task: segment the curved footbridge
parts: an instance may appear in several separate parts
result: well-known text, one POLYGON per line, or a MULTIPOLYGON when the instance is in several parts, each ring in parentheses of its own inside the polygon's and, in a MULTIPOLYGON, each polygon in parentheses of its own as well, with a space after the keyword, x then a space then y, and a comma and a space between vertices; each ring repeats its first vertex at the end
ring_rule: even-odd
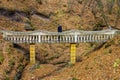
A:
MULTIPOLYGON (((72 30, 60 32, 52 32, 40 30, 32 31, 23 32, 15 31, 10 31, 2 30, 0 31, 3 35, 3 39, 7 41, 9 41, 13 43, 27 43, 31 44, 44 43, 70 43, 71 45, 71 62, 73 65, 76 61, 76 43, 87 42, 104 42, 112 38, 116 35, 120 34, 120 31, 118 30, 113 30, 107 29, 109 30, 94 31, 90 31, 76 30, 72 30)), ((30 59, 31 63, 35 63, 35 46, 33 45, 31 45, 30 50, 30 59)))

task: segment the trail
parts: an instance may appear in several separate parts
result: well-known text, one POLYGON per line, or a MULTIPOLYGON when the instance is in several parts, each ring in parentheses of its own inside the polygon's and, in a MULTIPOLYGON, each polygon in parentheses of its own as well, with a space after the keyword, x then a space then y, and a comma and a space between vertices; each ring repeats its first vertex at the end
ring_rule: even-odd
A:
POLYGON ((44 21, 49 21, 50 19, 51 14, 47 15, 34 10, 29 11, 27 12, 16 10, 11 10, 4 8, 0 8, 0 15, 4 16, 12 20, 13 21, 19 22, 23 22, 22 18, 20 17, 25 17, 29 19, 31 19, 32 16, 36 17, 44 21))
MULTIPOLYGON (((28 64, 28 62, 24 64, 20 64, 19 63, 18 69, 20 66, 21 69, 17 71, 16 76, 15 74, 14 80, 21 80, 22 75, 25 68, 28 64)), ((23 54, 25 57, 27 61, 29 58, 29 56, 27 55, 29 55, 27 50, 26 49, 22 47, 17 44, 13 44, 14 48, 16 49, 22 53, 23 53, 23 54)), ((23 63, 24 59, 21 61, 23 63)))
POLYGON ((64 63, 64 64, 59 66, 58 64, 58 68, 53 71, 52 72, 47 74, 43 76, 38 78, 38 80, 44 80, 44 78, 54 75, 58 73, 62 70, 64 69, 64 67, 69 63, 64 63))

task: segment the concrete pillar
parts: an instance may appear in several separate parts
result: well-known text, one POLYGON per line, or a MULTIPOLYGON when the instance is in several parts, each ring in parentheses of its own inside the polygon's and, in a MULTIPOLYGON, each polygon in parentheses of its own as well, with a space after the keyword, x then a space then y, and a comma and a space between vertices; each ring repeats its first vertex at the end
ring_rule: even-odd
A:
POLYGON ((99 34, 99 42, 101 42, 101 34, 99 34))
POLYGON ((38 35, 38 42, 41 43, 41 35, 38 35))
POLYGON ((80 36, 80 42, 84 41, 83 40, 83 36, 81 34, 80 36))
POLYGON ((50 34, 50 39, 49 41, 51 44, 52 40, 52 36, 50 34))
POLYGON ((47 44, 47 35, 43 36, 45 37, 44 40, 47 44))
POLYGON ((77 37, 77 42, 79 42, 79 34, 77 37))
POLYGON ((32 43, 32 36, 30 34, 29 39, 30 43, 32 43))
POLYGON ((27 43, 29 43, 29 35, 27 35, 26 38, 27 43))
POLYGON ((92 35, 90 33, 89 38, 89 42, 92 42, 92 35))
POLYGON ((14 34, 13 38, 13 42, 16 43, 16 39, 14 34))
POLYGON ((9 36, 11 37, 11 41, 13 41, 13 35, 9 36))
POLYGON ((26 36, 23 36, 23 42, 28 42, 26 40, 26 36))
POLYGON ((55 35, 53 35, 53 44, 55 41, 55 35))
POLYGON ((89 42, 89 34, 87 34, 86 37, 86 42, 89 42))
POLYGON ((32 35, 32 43, 35 43, 35 35, 32 35))
POLYGON ((70 46, 70 62, 71 64, 75 64, 76 62, 76 44, 75 43, 71 43, 70 46))
POLYGON ((70 42, 70 37, 71 36, 67 35, 68 39, 68 42, 70 42))
POLYGON ((43 38, 44 39, 42 34, 41 37, 41 42, 43 42, 43 38))
POLYGON ((35 44, 30 44, 30 64, 35 64, 35 44))
POLYGON ((95 35, 95 42, 98 42, 98 35, 95 35))
POLYGON ((74 42, 74 36, 72 34, 71 39, 72 37, 72 42, 74 42))
POLYGON ((58 44, 58 35, 54 35, 56 36, 56 41, 58 44))
POLYGON ((98 36, 98 42, 100 42, 100 33, 98 36))
POLYGON ((108 41, 109 39, 109 34, 106 35, 107 39, 108 41))
POLYGON ((78 42, 77 38, 77 34, 75 34, 74 38, 75 42, 74 40, 75 43, 78 42))
POLYGON ((47 39, 48 44, 49 42, 50 36, 48 34, 47 39))
POLYGON ((104 41, 106 41, 106 35, 104 33, 104 41))
POLYGON ((62 42, 65 42, 65 36, 63 34, 62 38, 62 42))
POLYGON ((86 36, 84 34, 83 38, 83 42, 86 42, 86 36))
POLYGON ((37 34, 35 39, 36 43, 38 43, 38 39, 39 41, 38 36, 37 34))
POLYGON ((19 43, 23 43, 24 42, 23 39, 23 35, 20 35, 20 39, 19 43))

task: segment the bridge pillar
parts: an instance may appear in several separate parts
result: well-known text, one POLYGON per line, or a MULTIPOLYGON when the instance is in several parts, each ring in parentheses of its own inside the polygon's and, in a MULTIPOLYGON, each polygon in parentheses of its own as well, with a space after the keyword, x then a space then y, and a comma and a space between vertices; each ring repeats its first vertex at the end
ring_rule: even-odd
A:
MULTIPOLYGON (((35 44, 33 44, 32 40, 33 40, 32 36, 27 36, 27 40, 29 44, 30 43, 30 64, 35 64, 35 44), (30 42, 29 41, 30 39, 30 42)), ((27 31, 34 31, 34 28, 30 26, 32 25, 28 23, 30 22, 26 22, 25 29, 27 31)))
POLYGON ((76 43, 71 43, 70 46, 70 62, 71 64, 75 64, 76 62, 76 43))
POLYGON ((30 44, 30 64, 35 64, 35 44, 30 44))

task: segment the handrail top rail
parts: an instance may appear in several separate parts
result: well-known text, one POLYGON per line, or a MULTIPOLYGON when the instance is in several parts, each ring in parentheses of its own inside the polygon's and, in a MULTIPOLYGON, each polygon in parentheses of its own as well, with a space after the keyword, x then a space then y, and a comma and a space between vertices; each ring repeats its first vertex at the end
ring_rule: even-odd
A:
POLYGON ((4 30, 0 30, 0 34, 1 33, 9 35, 17 35, 15 34, 20 35, 26 35, 24 34, 31 35, 37 35, 35 34, 44 35, 73 35, 86 34, 120 34, 120 30, 114 30, 116 29, 112 30, 110 29, 95 31, 88 31, 80 30, 72 29, 74 30, 70 30, 61 32, 54 32, 42 30, 28 31, 24 32, 20 31, 14 31, 4 30))

